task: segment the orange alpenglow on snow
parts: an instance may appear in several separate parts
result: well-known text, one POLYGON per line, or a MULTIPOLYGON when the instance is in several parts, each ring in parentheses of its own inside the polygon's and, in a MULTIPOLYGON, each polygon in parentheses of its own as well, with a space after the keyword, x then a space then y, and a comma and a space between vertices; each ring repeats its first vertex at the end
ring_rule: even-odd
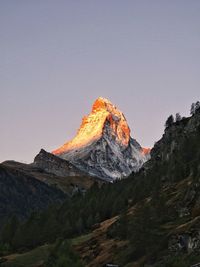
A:
POLYGON ((130 130, 126 120, 122 112, 117 109, 109 100, 101 97, 99 97, 94 103, 90 114, 82 119, 82 123, 78 131, 76 136, 69 142, 68 142, 56 150, 55 149, 52 153, 56 155, 59 155, 69 151, 78 149, 84 147, 89 144, 100 139, 103 133, 104 127, 107 121, 110 125, 111 130, 113 135, 116 136, 116 141, 120 144, 126 147, 129 143, 130 137, 130 130))
POLYGON ((142 148, 142 152, 145 156, 146 155, 150 154, 151 148, 142 148))

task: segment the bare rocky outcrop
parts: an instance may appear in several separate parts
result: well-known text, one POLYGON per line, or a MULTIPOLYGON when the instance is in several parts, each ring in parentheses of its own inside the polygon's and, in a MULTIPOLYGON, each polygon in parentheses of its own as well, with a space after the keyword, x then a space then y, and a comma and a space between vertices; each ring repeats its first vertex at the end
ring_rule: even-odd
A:
POLYGON ((32 162, 32 166, 39 168, 40 168, 48 173, 52 173, 58 176, 64 177, 77 176, 82 176, 86 173, 84 173, 77 168, 71 163, 50 153, 47 152, 43 149, 41 149, 41 150, 37 156, 35 158, 33 164, 32 162))

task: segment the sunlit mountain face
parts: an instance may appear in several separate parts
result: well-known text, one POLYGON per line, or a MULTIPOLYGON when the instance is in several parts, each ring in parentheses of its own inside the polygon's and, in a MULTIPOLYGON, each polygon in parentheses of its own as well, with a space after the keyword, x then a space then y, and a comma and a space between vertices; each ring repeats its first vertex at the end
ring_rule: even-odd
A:
POLYGON ((82 123, 76 135, 73 139, 54 151, 52 153, 64 159, 71 161, 83 170, 93 175, 110 179, 121 178, 128 175, 133 171, 137 171, 147 159, 149 156, 149 149, 142 148, 130 135, 130 129, 123 113, 106 98, 99 97, 93 104, 91 113, 82 119, 82 123))
POLYGON ((56 150, 55 149, 52 153, 56 155, 60 155, 64 153, 74 149, 78 149, 87 145, 101 138, 103 134, 104 127, 106 122, 109 122, 111 131, 111 134, 115 137, 117 142, 122 145, 126 147, 130 140, 130 130, 126 120, 122 112, 117 109, 110 101, 104 98, 100 97, 94 102, 91 113, 87 116, 83 117, 81 126, 76 135, 70 142, 68 142, 56 150))

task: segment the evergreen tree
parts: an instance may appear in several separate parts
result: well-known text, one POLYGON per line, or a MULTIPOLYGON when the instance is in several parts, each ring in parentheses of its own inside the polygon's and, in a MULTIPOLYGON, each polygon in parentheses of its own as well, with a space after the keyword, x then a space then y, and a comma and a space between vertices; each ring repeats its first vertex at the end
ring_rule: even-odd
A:
POLYGON ((13 216, 4 226, 1 232, 1 242, 3 243, 7 243, 11 244, 12 241, 16 230, 19 224, 19 222, 16 216, 13 216))
POLYGON ((198 100, 195 104, 195 113, 197 113, 200 109, 200 102, 198 100))
POLYGON ((76 229, 79 234, 81 234, 83 232, 84 228, 83 221, 81 217, 80 217, 77 222, 76 225, 76 229))
POLYGON ((170 115, 166 121, 165 126, 166 128, 171 127, 174 122, 174 118, 173 115, 170 115))
POLYGON ((88 219, 86 221, 86 226, 87 228, 91 228, 92 224, 93 226, 94 219, 93 221, 93 216, 91 215, 89 215, 88 219))
POLYGON ((190 110, 190 114, 193 115, 195 114, 195 103, 192 103, 190 110))
POLYGON ((72 249, 72 248, 69 242, 67 241, 58 240, 56 243, 56 244, 52 250, 46 263, 45 262, 45 266, 50 267, 69 267, 67 266, 74 267, 83 267, 83 266, 79 258, 72 249))
POLYGON ((196 103, 192 103, 190 111, 190 114, 193 115, 200 111, 200 103, 198 100, 196 103))
POLYGON ((176 113, 175 120, 177 122, 181 121, 182 117, 181 117, 180 113, 176 113))

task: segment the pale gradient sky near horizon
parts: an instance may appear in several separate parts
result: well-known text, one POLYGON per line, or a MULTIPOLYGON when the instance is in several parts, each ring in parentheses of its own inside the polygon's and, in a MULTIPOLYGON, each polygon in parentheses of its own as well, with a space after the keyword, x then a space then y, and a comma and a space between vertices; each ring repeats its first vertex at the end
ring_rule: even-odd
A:
POLYGON ((56 1, 50 0, 1 0, 0 5, 0 157, 0 162, 9 159, 31 162, 41 148, 51 151, 72 138, 79 127, 83 116, 89 113, 93 102, 99 96, 106 97, 122 110, 128 121, 133 137, 137 139, 142 146, 151 147, 163 134, 165 121, 168 115, 178 112, 188 117, 191 103, 200 99, 200 0, 170 0, 166 1, 158 0, 100 0, 87 0, 83 1, 77 0, 56 1))

